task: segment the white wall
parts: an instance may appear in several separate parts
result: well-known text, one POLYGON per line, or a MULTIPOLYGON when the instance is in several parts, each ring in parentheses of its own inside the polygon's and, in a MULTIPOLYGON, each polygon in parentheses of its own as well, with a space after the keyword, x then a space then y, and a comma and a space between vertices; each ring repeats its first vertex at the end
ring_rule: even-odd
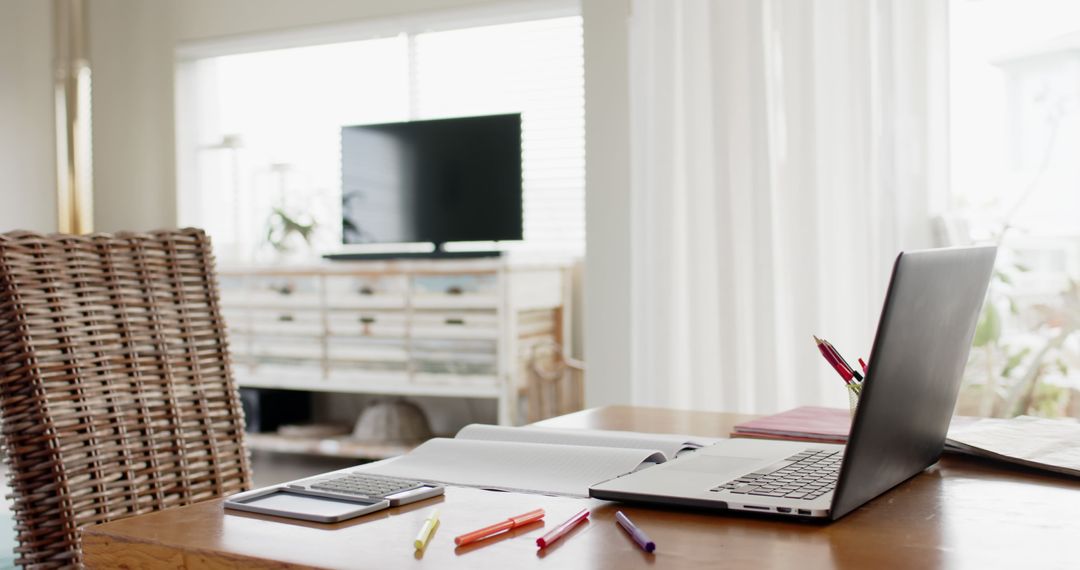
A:
POLYGON ((174 148, 172 0, 88 0, 89 42, 88 49, 92 72, 92 104, 95 231, 144 230, 173 227, 176 223, 174 148))
MULTIPOLYGON (((490 0, 260 0, 185 0, 174 5, 174 37, 177 42, 197 41, 346 22, 388 17, 496 3, 490 0)), ((543 2, 525 2, 521 4, 536 4, 543 2)))
POLYGON ((586 106, 586 253, 584 307, 584 355, 587 367, 586 406, 630 403, 631 294, 630 289, 630 163, 628 22, 630 11, 630 0, 585 0, 582 4, 584 39, 586 106))
MULTIPOLYGON (((101 231, 175 226, 175 190, 173 162, 172 64, 172 26, 168 0, 90 0, 89 10, 95 201, 95 229, 101 231)), ((43 231, 56 231, 55 124, 52 73, 53 60, 51 2, 44 0, 0 0, 0 201, 0 232, 16 228, 43 231)))
POLYGON ((39 0, 0 0, 0 231, 23 229, 48 232, 55 231, 57 223, 56 203, 55 139, 52 72, 52 34, 51 3, 39 0))

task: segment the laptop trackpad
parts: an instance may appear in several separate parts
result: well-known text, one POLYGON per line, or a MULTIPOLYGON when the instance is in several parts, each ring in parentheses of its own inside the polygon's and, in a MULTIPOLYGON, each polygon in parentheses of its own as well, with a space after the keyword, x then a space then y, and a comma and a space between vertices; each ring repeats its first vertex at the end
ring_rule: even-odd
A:
POLYGON ((666 469, 702 473, 708 473, 714 475, 730 474, 735 477, 749 473, 762 466, 762 458, 755 458, 697 455, 671 462, 666 469))

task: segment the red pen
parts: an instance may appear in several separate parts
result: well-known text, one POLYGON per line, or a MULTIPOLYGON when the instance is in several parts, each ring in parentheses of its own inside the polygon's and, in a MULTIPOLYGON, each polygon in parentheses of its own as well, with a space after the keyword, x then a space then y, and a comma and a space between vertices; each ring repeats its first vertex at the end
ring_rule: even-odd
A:
POLYGON ((813 336, 819 350, 828 363, 829 362, 846 383, 850 384, 853 378, 853 374, 836 359, 824 344, 822 340, 815 336, 813 336))
POLYGON ((559 539, 569 532, 574 527, 578 524, 588 519, 590 513, 588 509, 583 509, 566 521, 548 533, 536 540, 536 543, 539 548, 545 548, 559 539))
POLYGON ((862 358, 859 358, 858 361, 861 366, 862 369, 864 374, 868 376, 868 367, 866 363, 864 362, 862 358))
POLYGON ((544 517, 544 509, 537 509, 527 513, 513 517, 499 523, 468 533, 459 536, 454 539, 455 545, 460 546, 465 545, 473 542, 485 539, 493 535, 535 522, 544 517))
POLYGON ((835 347, 828 340, 821 339, 821 341, 831 353, 836 361, 840 363, 857 381, 862 381, 862 376, 846 361, 835 347))

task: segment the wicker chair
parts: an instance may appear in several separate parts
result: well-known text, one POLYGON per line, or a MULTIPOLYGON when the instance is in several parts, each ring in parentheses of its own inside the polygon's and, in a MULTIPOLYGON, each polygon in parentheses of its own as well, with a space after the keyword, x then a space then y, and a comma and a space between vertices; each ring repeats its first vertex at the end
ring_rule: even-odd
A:
POLYGON ((0 415, 17 531, 16 563, 29 567, 81 566, 80 528, 96 524, 230 494, 250 488, 250 470, 243 442, 243 414, 231 373, 208 237, 197 229, 136 234, 73 236, 16 232, 0 235, 0 415))

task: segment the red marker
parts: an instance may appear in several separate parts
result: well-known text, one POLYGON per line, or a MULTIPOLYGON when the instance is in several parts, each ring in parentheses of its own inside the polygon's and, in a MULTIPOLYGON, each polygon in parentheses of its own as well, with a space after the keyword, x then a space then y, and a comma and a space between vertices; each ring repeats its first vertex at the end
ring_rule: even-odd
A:
POLYGON ((542 537, 537 539, 536 543, 539 548, 545 548, 565 535, 578 524, 588 519, 590 513, 588 509, 583 509, 568 520, 557 527, 542 537))
POLYGON ((521 515, 520 515, 481 529, 456 537, 454 541, 457 546, 462 546, 477 541, 485 539, 493 535, 535 522, 541 520, 544 516, 544 509, 537 509, 521 515))

